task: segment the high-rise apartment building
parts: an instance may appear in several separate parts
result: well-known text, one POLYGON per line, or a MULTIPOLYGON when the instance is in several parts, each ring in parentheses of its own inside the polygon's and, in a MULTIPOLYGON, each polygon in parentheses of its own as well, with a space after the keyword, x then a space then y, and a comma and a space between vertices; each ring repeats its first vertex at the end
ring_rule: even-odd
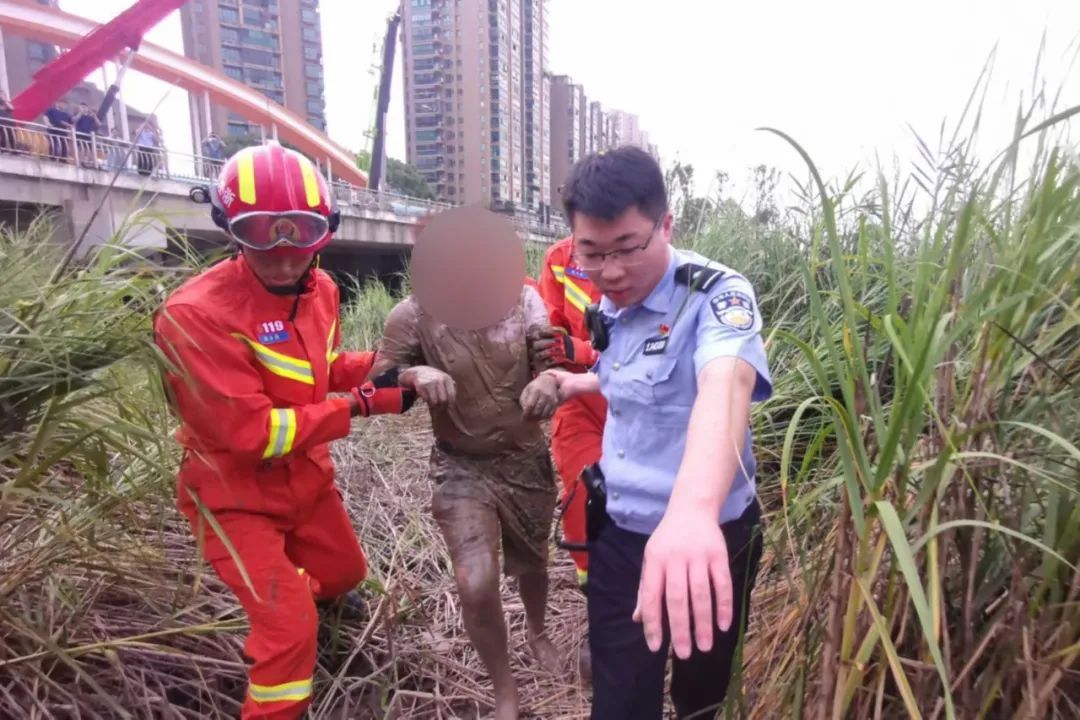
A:
MULTIPOLYGON (((0 89, 8 94, 9 99, 19 93, 29 85, 35 73, 58 56, 58 49, 53 45, 29 39, 4 30, 4 49, 6 73, 6 86, 0 89)), ((37 4, 58 8, 58 0, 37 0, 37 4)))
POLYGON ((647 133, 640 128, 640 119, 636 114, 617 110, 612 110, 607 113, 609 133, 609 145, 613 147, 624 145, 631 145, 641 148, 656 157, 655 146, 650 144, 647 133))
POLYGON ((636 146, 648 152, 659 161, 656 146, 649 143, 647 132, 641 130, 639 117, 635 114, 617 110, 605 111, 599 100, 588 101, 584 88, 564 74, 552 77, 551 104, 551 188, 551 202, 554 207, 560 208, 560 186, 566 181, 575 163, 583 156, 627 145, 636 146))
MULTIPOLYGON (((190 0, 181 10, 185 54, 262 93, 322 130, 326 129, 319 0, 190 0)), ((212 130, 221 135, 260 134, 259 125, 251 125, 240 115, 208 102, 207 98, 192 94, 192 116, 198 121, 193 131, 198 137, 212 130)))
POLYGON ((583 86, 575 83, 567 75, 558 75, 551 78, 551 161, 550 165, 551 189, 551 205, 557 210, 561 208, 560 189, 567 179, 574 164, 588 152, 587 130, 589 113, 583 86))
POLYGON ((593 153, 609 148, 607 133, 608 127, 606 116, 599 101, 590 101, 589 106, 587 128, 587 153, 593 153))
MULTIPOLYGON (((26 38, 9 31, 3 31, 4 76, 0 81, 0 91, 5 92, 10 100, 28 87, 36 73, 60 55, 58 48, 52 44, 26 38)), ((94 110, 99 109, 105 93, 92 82, 83 81, 66 91, 61 97, 69 103, 69 110, 74 112, 78 103, 85 103, 94 110)), ((120 102, 113 102, 108 115, 102 119, 107 128, 120 128, 122 124, 120 117, 120 102)), ((136 128, 148 117, 130 105, 125 105, 129 130, 136 128)), ((37 4, 58 8, 58 0, 37 0, 37 4)), ((98 75, 102 84, 106 84, 103 75, 98 75)), ((39 117, 36 121, 44 123, 46 119, 39 117)))
POLYGON ((550 208, 550 114, 546 9, 544 0, 405 0, 401 32, 403 49, 407 160, 420 171, 442 201, 464 204, 481 203, 496 209, 546 216, 550 208))

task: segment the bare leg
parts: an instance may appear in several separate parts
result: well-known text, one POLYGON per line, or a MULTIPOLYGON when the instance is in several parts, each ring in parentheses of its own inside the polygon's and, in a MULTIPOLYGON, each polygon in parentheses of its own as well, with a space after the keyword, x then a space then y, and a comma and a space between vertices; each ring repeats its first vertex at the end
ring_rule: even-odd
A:
POLYGON ((444 535, 454 568, 455 579, 462 606, 463 620, 467 632, 493 682, 496 720, 518 720, 518 695, 510 666, 506 625, 499 590, 499 564, 498 560, 499 532, 498 519, 494 509, 468 498, 458 497, 436 490, 433 500, 434 515, 444 535))
POLYGON ((455 562, 455 576, 462 604, 464 625, 480 657, 493 681, 496 711, 495 720, 516 720, 518 716, 518 700, 515 681, 512 674, 507 646, 507 632, 499 593, 498 570, 495 558, 474 554, 459 563, 455 562))
POLYGON ((519 578, 519 589, 524 606, 529 633, 529 643, 535 658, 544 669, 550 672, 558 672, 561 668, 562 660, 558 651, 545 632, 545 618, 548 589, 548 577, 545 567, 538 570, 522 574, 519 578))

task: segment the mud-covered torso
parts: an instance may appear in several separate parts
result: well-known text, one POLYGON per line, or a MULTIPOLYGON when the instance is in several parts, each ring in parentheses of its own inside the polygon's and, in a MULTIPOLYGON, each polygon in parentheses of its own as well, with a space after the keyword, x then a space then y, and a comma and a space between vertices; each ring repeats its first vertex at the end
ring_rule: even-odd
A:
POLYGON ((399 367, 422 364, 442 370, 452 377, 457 391, 454 403, 430 410, 435 438, 461 452, 472 454, 496 453, 540 447, 546 442, 540 424, 523 420, 519 397, 531 378, 526 340, 527 327, 537 322, 533 289, 524 287, 521 301, 515 305, 506 318, 495 325, 479 330, 463 330, 447 327, 425 312, 412 296, 398 308, 396 321, 388 325, 380 352, 390 356, 399 367))

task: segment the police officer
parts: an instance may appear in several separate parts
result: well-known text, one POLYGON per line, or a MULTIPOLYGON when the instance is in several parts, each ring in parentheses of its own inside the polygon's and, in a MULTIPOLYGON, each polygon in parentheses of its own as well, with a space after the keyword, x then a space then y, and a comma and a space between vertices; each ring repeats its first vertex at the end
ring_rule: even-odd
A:
MULTIPOLYGON (((726 694, 733 658, 745 624, 762 548, 749 417, 751 402, 766 399, 773 391, 761 334, 762 321, 751 284, 740 273, 695 253, 671 247, 672 221, 661 170, 653 158, 638 148, 626 147, 581 159, 561 193, 574 240, 574 260, 604 294, 591 319, 593 342, 601 357, 589 374, 547 370, 558 378, 561 400, 600 391, 608 402, 600 462, 590 470, 588 621, 594 691, 591 717, 595 720, 660 719, 662 712, 668 643, 675 652, 671 694, 679 718, 720 707, 726 694)), ((713 709, 696 717, 712 717, 713 709)))

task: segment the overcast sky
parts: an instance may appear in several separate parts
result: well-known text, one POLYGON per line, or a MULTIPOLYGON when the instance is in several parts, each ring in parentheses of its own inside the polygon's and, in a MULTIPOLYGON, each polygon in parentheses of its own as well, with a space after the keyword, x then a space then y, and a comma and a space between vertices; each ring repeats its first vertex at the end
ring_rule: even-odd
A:
MULTIPOLYGON (((754 131, 759 125, 780 128, 802 143, 827 175, 844 175, 856 164, 871 164, 876 156, 891 165, 894 154, 904 162, 915 155, 910 125, 934 147, 942 124, 956 121, 984 64, 995 50, 993 82, 986 101, 984 131, 987 145, 996 147, 1006 139, 1021 98, 1030 99, 1040 42, 1047 33, 1041 80, 1062 94, 1061 106, 1080 104, 1080 69, 1073 64, 1080 39, 1080 0, 816 0, 765 0, 733 2, 710 0, 549 0, 549 69, 584 83, 587 96, 609 107, 636 113, 667 164, 677 157, 694 165, 700 178, 724 169, 739 181, 750 166, 763 162, 803 176, 801 161, 777 137, 754 131)), ((380 45, 396 0, 321 0, 329 135, 349 149, 366 147, 365 131, 371 126, 380 45)), ((159 112, 169 147, 182 150, 190 142, 189 116, 184 92, 174 89, 159 112)), ((404 159, 404 130, 399 47, 388 130, 390 154, 404 159)), ((130 0, 61 0, 64 9, 104 21, 130 4, 130 0)), ((124 94, 142 108, 153 105, 169 90, 163 83, 133 77, 124 94)), ((181 51, 180 17, 174 13, 147 36, 150 41, 181 51)))

